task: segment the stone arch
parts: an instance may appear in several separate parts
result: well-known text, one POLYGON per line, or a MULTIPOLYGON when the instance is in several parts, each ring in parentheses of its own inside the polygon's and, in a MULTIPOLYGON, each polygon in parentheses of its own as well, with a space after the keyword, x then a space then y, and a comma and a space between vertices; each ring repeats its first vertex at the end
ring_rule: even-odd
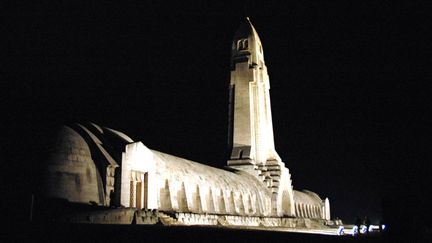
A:
POLYGON ((165 185, 164 187, 160 189, 160 196, 159 198, 160 202, 160 206, 162 210, 171 211, 172 209, 171 194, 169 186, 169 182, 167 178, 165 181, 165 185))
POLYGON ((259 198, 260 197, 259 194, 255 194, 254 197, 255 205, 256 213, 260 214, 261 216, 264 212, 263 206, 259 198))
POLYGON ((240 192, 238 197, 236 201, 238 206, 238 212, 240 215, 244 215, 246 210, 246 208, 244 204, 243 196, 244 195, 240 192))
POLYGON ((189 212, 188 205, 187 197, 186 194, 186 190, 184 182, 182 182, 179 190, 177 193, 178 206, 178 210, 181 212, 189 212))
POLYGON ((202 213, 203 211, 202 202, 200 193, 200 189, 199 185, 196 185, 196 189, 194 193, 195 195, 193 205, 193 210, 198 213, 202 213))
POLYGON ((306 210, 306 205, 302 203, 301 205, 302 213, 302 217, 305 218, 307 217, 306 210))
POLYGON ((250 214, 254 215, 256 212, 256 210, 253 204, 253 202, 252 198, 250 194, 249 193, 247 198, 249 207, 248 214, 250 214))
POLYGON ((239 39, 237 42, 237 50, 247 50, 248 48, 248 40, 247 38, 245 39, 239 39))
POLYGON ((219 213, 222 214, 226 214, 227 212, 226 206, 225 203, 224 194, 222 189, 220 189, 220 193, 218 198, 219 200, 218 207, 219 205, 219 213))
POLYGON ((215 207, 214 203, 213 194, 211 187, 210 186, 208 191, 206 203, 207 208, 206 208, 208 213, 215 213, 215 207))
POLYGON ((237 211, 236 208, 234 193, 235 192, 231 191, 229 193, 229 209, 231 213, 232 214, 236 214, 237 211))

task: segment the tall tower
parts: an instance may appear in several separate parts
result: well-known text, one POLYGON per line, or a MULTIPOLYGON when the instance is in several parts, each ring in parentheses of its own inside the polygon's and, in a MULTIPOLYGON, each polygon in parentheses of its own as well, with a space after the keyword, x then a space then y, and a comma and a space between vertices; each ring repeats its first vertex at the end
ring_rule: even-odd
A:
POLYGON ((248 18, 246 18, 235 34, 232 45, 231 58, 231 68, 229 104, 229 146, 231 151, 228 166, 240 170, 245 171, 254 176, 267 186, 271 192, 272 216, 294 216, 294 205, 293 192, 290 173, 275 150, 273 132, 269 90, 270 88, 269 78, 264 60, 263 48, 258 34, 248 18))
POLYGON ((230 158, 227 165, 234 165, 251 164, 255 165, 264 164, 268 161, 280 161, 280 158, 276 152, 274 147, 274 143, 272 121, 269 90, 270 89, 269 78, 264 60, 263 48, 259 37, 255 29, 248 18, 246 18, 235 34, 232 45, 231 58, 231 68, 229 113, 229 143, 231 150, 230 158))

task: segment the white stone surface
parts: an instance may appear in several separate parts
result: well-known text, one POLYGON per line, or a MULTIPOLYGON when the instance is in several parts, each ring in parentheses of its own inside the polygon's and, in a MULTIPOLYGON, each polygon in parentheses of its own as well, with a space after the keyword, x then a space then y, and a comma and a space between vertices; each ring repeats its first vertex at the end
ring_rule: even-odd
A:
POLYGON ((47 167, 45 172, 42 192, 46 197, 66 199, 72 202, 83 202, 88 203, 92 201, 98 204, 105 204, 99 184, 101 179, 96 170, 96 167, 91 157, 90 149, 85 140, 76 132, 68 126, 62 126, 59 131, 57 138, 47 162, 47 167))
POLYGON ((274 148, 274 143, 269 91, 270 87, 261 41, 255 29, 247 18, 240 26, 234 37, 232 46, 231 59, 230 104, 230 121, 232 144, 231 160, 250 159, 252 163, 257 164, 265 163, 269 160, 281 161, 274 148))

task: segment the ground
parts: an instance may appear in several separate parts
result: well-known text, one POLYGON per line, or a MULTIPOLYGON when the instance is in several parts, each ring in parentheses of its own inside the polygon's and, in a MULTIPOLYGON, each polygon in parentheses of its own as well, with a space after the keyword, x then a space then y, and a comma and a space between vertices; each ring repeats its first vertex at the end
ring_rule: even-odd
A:
POLYGON ((142 242, 221 242, 226 241, 229 242, 380 242, 388 240, 385 236, 357 237, 316 235, 297 233, 276 232, 253 230, 244 230, 194 226, 190 227, 137 226, 123 225, 83 225, 79 224, 71 225, 55 224, 57 225, 27 225, 26 230, 17 235, 13 239, 18 240, 41 241, 62 241, 66 240, 74 242, 118 242, 127 240, 129 242, 133 241, 142 242))

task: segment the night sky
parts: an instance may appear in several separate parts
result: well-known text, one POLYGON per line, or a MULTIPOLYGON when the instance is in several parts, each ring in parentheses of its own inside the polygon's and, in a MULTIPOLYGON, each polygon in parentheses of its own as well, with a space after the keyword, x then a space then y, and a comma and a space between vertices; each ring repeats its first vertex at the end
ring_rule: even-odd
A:
MULTIPOLYGON (((431 39, 426 38, 431 17, 424 3, 413 1, 406 5, 396 5, 390 1, 359 2, 345 1, 284 1, 276 2, 258 1, 227 3, 216 1, 164 3, 153 1, 138 1, 121 4, 108 2, 48 1, 22 6, 3 6, 2 56, 6 62, 0 74, 3 111, 3 171, 11 184, 4 186, 8 194, 26 190, 19 197, 11 196, 9 202, 25 198, 35 190, 47 145, 59 125, 88 121, 122 131, 150 148, 217 167, 226 166, 227 152, 229 63, 232 38, 243 16, 249 16, 261 39, 270 78, 273 121, 276 150, 290 171, 295 189, 308 189, 330 199, 332 215, 351 223, 358 217, 368 216, 376 223, 394 209, 404 216, 413 212, 422 216, 427 205, 423 196, 428 194, 430 171, 427 167, 430 144, 430 125, 426 125, 431 102, 430 89, 431 64, 426 62, 431 52, 431 39)), ((25 200, 13 205, 25 205, 25 200)))

